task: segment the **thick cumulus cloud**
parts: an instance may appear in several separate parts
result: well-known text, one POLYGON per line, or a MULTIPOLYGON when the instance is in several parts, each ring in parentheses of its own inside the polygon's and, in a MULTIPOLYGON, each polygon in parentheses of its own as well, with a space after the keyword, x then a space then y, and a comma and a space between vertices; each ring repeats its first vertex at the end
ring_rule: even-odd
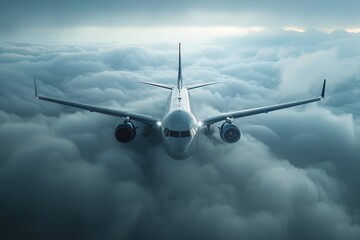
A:
POLYGON ((170 44, 161 45, 121 46, 113 44, 85 46, 73 45, 32 45, 0 42, 1 99, 0 106, 0 234, 3 239, 225 239, 360 239, 360 202, 359 185, 360 127, 358 98, 360 85, 359 72, 360 68, 359 35, 342 32, 327 34, 313 31, 304 33, 284 32, 262 32, 238 38, 217 39, 193 48, 183 46, 183 75, 185 84, 220 80, 220 85, 194 90, 191 94, 194 112, 200 117, 210 114, 310 97, 320 94, 322 79, 328 78, 327 99, 320 103, 237 120, 244 136, 237 144, 226 145, 220 139, 215 125, 213 135, 202 135, 197 151, 186 161, 176 161, 168 157, 159 145, 156 134, 140 124, 136 139, 128 145, 120 145, 114 138, 114 128, 121 119, 69 108, 34 100, 32 76, 39 78, 39 90, 44 94, 94 104, 160 116, 164 113, 168 91, 138 84, 141 80, 170 84, 176 83, 177 46, 170 44))

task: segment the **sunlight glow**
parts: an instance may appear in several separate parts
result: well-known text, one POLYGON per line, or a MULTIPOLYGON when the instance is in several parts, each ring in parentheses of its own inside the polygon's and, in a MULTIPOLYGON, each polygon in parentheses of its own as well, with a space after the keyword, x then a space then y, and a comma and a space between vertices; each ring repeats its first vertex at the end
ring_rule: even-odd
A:
POLYGON ((88 27, 72 28, 50 29, 33 29, 29 35, 34 36, 46 36, 54 41, 89 42, 107 42, 130 43, 134 44, 138 43, 161 42, 181 42, 194 43, 207 41, 217 37, 240 36, 265 30, 265 28, 259 27, 249 27, 219 26, 192 27, 180 26, 167 26, 165 27, 88 27))
POLYGON ((106 28, 89 28, 81 29, 78 31, 91 34, 92 33, 98 37, 103 37, 106 39, 121 40, 137 42, 150 41, 171 41, 194 42, 201 41, 217 37, 223 36, 244 35, 253 32, 258 32, 264 29, 259 27, 249 28, 244 28, 224 26, 215 26, 213 27, 128 27, 106 28))
POLYGON ((290 31, 301 32, 301 33, 305 32, 306 29, 302 27, 296 26, 286 26, 282 28, 286 31, 290 31))
POLYGON ((345 30, 348 32, 351 33, 360 33, 360 28, 350 28, 345 30))

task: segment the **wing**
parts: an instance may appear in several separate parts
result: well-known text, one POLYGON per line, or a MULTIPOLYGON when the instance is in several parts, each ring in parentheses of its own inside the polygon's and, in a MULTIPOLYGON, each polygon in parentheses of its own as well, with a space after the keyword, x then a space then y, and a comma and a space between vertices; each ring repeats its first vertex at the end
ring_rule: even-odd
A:
POLYGON ((91 105, 80 103, 65 100, 39 95, 35 78, 34 77, 35 93, 35 97, 38 99, 42 100, 56 103, 73 107, 90 111, 118 117, 128 117, 133 120, 147 124, 151 125, 155 125, 160 119, 152 116, 135 113, 113 109, 107 108, 91 105))
POLYGON ((238 111, 209 116, 199 121, 201 123, 204 125, 210 125, 220 121, 225 120, 228 118, 239 118, 258 114, 265 113, 282 109, 296 106, 310 103, 322 100, 325 96, 325 92, 326 80, 324 80, 322 90, 320 97, 313 98, 304 100, 280 104, 269 106, 262 107, 249 109, 238 111))

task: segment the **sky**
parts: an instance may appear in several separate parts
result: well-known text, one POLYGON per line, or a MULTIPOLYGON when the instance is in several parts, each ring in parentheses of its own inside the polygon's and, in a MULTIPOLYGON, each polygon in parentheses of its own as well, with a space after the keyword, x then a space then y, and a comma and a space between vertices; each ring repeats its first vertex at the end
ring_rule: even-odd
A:
POLYGON ((277 28, 314 29, 326 31, 331 31, 335 29, 345 29, 360 32, 359 2, 355 0, 333 1, 322 2, 309 0, 300 1, 262 0, 249 1, 239 0, 226 0, 222 1, 210 0, 196 0, 172 1, 156 0, 152 1, 140 0, 105 0, 100 2, 95 0, 81 0, 73 1, 55 0, 51 1, 41 0, 2 0, 0 4, 0 26, 2 39, 12 41, 40 42, 57 41, 95 41, 136 42, 165 40, 170 41, 183 40, 194 41, 194 39, 226 34, 230 32, 237 34, 250 30, 268 28, 277 28))
POLYGON ((303 1, 298 3, 287 1, 150 1, 45 1, 1 1, 0 8, 0 239, 292 239, 360 239, 360 233, 360 110, 360 62, 359 3, 355 1, 303 1), (192 109, 199 118, 207 115, 319 96, 323 79, 327 79, 326 99, 318 103, 236 120, 243 134, 238 144, 226 144, 220 139, 216 124, 212 135, 201 136, 196 152, 185 161, 176 161, 167 156, 155 135, 148 133, 143 125, 136 123, 139 128, 135 140, 129 144, 119 144, 114 137, 114 130, 121 119, 39 101, 34 98, 33 77, 39 78, 38 87, 42 94, 81 102, 159 116, 163 115, 169 91, 139 84, 139 80, 175 85, 177 75, 177 43, 181 41, 184 85, 217 81, 221 84, 191 91, 192 109))

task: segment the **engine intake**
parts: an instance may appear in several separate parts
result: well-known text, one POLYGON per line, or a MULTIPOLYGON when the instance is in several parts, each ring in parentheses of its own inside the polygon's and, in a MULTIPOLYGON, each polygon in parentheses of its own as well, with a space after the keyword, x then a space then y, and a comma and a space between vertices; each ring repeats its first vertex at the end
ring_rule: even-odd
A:
POLYGON ((118 141, 122 143, 128 143, 134 140, 134 139, 136 135, 136 128, 137 128, 127 117, 127 119, 116 127, 115 133, 115 137, 117 140, 118 141))
POLYGON ((228 118, 227 121, 221 125, 220 130, 220 136, 223 141, 227 143, 233 143, 237 142, 240 138, 241 136, 241 132, 240 130, 235 123, 232 123, 228 118))

